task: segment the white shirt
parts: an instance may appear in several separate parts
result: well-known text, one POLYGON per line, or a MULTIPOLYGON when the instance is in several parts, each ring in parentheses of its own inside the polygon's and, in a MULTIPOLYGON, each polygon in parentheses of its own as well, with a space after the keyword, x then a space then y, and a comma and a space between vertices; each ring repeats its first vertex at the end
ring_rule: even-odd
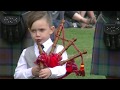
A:
MULTIPOLYGON (((25 48, 22 52, 18 61, 17 67, 16 67, 14 75, 14 79, 30 79, 34 77, 32 74, 32 68, 27 68, 27 63, 24 57, 26 49, 25 48)), ((58 78, 66 74, 66 64, 65 64, 61 66, 52 67, 54 68, 48 68, 50 69, 52 74, 51 75, 49 78, 58 78)), ((44 48, 42 49, 46 52, 48 49, 53 43, 51 39, 48 39, 44 44, 43 42, 44 48)), ((39 52, 37 44, 35 42, 34 47, 34 49, 36 57, 40 56, 39 55, 39 52)), ((62 45, 58 45, 56 51, 56 53, 58 53, 62 50, 63 50, 64 47, 62 45)), ((67 60, 68 58, 67 52, 65 51, 62 55, 62 60, 67 60)))

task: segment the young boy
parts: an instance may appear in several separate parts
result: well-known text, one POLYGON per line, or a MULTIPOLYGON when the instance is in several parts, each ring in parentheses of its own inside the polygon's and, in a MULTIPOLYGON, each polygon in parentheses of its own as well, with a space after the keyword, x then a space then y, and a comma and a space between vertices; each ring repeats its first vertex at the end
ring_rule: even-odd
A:
MULTIPOLYGON (((30 33, 32 38, 34 41, 34 45, 23 50, 23 51, 19 59, 17 66, 15 70, 14 77, 14 79, 28 79, 39 78, 46 79, 55 78, 59 78, 65 75, 66 73, 66 64, 65 64, 61 66, 57 66, 53 67, 54 68, 49 67, 42 69, 37 65, 34 63, 39 55, 39 51, 37 43, 39 40, 39 43, 43 45, 44 47, 43 49, 47 54, 49 50, 50 51, 51 48, 53 43, 51 39, 50 40, 50 36, 54 31, 55 27, 53 26, 52 25, 52 20, 50 16, 47 11, 31 11, 28 16, 28 22, 27 20, 28 29, 30 33)), ((61 45, 57 45, 56 50, 55 48, 55 53, 59 53, 64 47, 61 45)), ((65 51, 62 55, 62 60, 64 60, 68 59, 67 52, 65 51)))

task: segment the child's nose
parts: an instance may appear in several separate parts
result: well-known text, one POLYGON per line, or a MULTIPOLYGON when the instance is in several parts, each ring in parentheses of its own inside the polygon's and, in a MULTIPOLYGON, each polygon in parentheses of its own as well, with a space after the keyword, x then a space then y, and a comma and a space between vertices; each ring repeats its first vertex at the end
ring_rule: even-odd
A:
POLYGON ((40 32, 38 31, 36 31, 36 36, 40 36, 40 32))

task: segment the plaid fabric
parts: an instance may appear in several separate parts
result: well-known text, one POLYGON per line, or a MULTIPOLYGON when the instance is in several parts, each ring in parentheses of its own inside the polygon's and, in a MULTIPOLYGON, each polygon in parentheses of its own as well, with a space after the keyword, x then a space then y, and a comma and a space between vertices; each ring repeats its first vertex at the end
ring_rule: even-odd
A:
POLYGON ((26 38, 24 40, 17 44, 9 44, 5 42, 0 38, 0 76, 13 76, 15 68, 19 59, 21 53, 23 49, 29 46, 33 45, 33 42, 29 34, 27 34, 26 38))
POLYGON ((108 23, 111 22, 109 18, 103 17, 101 14, 98 18, 96 25, 94 36, 93 50, 92 59, 91 68, 91 72, 90 72, 91 74, 100 75, 111 76, 115 76, 120 77, 120 51, 108 51, 105 46, 103 40, 103 26, 105 23, 106 20, 108 23))
POLYGON ((23 49, 29 46, 33 45, 33 40, 32 40, 30 35, 29 32, 27 32, 25 37, 24 40, 17 44, 11 44, 7 43, 1 39, 1 32, 0 35, 0 76, 13 76, 14 75, 14 71, 17 65, 17 63, 19 59, 21 53, 23 49))

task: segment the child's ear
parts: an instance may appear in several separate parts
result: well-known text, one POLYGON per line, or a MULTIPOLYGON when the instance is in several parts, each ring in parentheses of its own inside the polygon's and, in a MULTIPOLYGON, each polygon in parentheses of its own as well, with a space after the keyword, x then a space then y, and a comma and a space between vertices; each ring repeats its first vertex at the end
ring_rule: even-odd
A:
POLYGON ((55 30, 55 26, 51 26, 50 29, 50 34, 52 34, 55 30))

